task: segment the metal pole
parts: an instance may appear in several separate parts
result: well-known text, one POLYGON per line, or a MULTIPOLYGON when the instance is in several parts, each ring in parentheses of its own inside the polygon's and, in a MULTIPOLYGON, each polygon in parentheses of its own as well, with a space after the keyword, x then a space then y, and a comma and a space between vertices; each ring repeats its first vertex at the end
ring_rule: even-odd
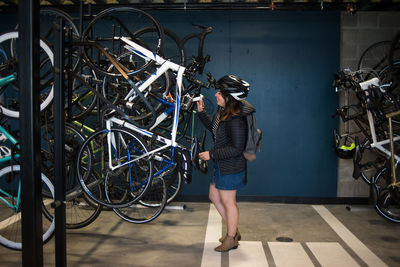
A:
POLYGON ((391 161, 391 179, 392 183, 395 183, 396 179, 395 170, 394 146, 393 137, 392 118, 393 117, 390 117, 388 118, 389 122, 389 127, 390 143, 391 161))
POLYGON ((21 150, 21 180, 22 188, 21 192, 22 206, 22 265, 31 267, 43 266, 42 218, 41 209, 41 182, 40 159, 40 126, 39 122, 40 116, 39 100, 40 92, 40 78, 39 21, 39 0, 26 0, 24 1, 19 1, 18 9, 19 31, 18 45, 19 65, 20 108, 21 150))
POLYGON ((64 24, 62 19, 54 25, 55 35, 55 44, 54 48, 55 52, 54 89, 54 129, 55 145, 54 149, 55 153, 55 215, 55 250, 56 267, 62 267, 66 266, 66 226, 65 203, 65 189, 66 185, 65 170, 65 156, 64 152, 65 138, 65 119, 64 106, 65 102, 64 87, 64 24))

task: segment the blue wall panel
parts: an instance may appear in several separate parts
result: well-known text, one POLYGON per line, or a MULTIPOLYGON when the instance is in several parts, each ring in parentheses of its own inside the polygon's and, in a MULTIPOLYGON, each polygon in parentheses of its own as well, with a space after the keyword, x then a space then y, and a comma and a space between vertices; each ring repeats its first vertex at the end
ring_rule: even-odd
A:
MULTIPOLYGON (((277 196, 335 197, 337 189, 337 159, 331 148, 331 133, 337 122, 330 117, 337 106, 337 97, 332 88, 332 74, 339 69, 340 23, 340 12, 286 12, 254 11, 182 11, 150 11, 162 25, 171 29, 182 39, 186 34, 196 31, 191 25, 192 23, 213 27, 215 31, 207 37, 205 52, 211 55, 211 60, 206 67, 205 72, 210 72, 217 78, 227 74, 236 74, 249 82, 252 86, 248 99, 256 107, 259 126, 263 131, 262 151, 257 155, 257 160, 248 164, 248 185, 237 193, 241 195, 277 196)), ((207 195, 209 176, 195 171, 192 184, 184 186, 182 194, 189 195, 207 195)), ((12 29, 15 24, 9 16, 3 16, 3 31, 12 29)), ((186 45, 188 54, 195 54, 198 44, 193 40, 186 45)), ((214 92, 211 90, 205 94, 215 103, 214 92)), ((202 126, 198 121, 197 134, 201 134, 202 126)), ((208 135, 207 148, 212 147, 210 135, 208 135)))
MULTIPOLYGON (((257 109, 257 117, 259 125, 263 132, 262 152, 257 155, 257 161, 248 164, 248 186, 238 191, 239 195, 324 197, 336 197, 337 185, 337 160, 331 148, 331 133, 336 124, 331 115, 337 106, 337 97, 332 88, 332 74, 339 69, 340 14, 336 12, 280 12, 258 11, 161 11, 152 13, 162 25, 174 31, 181 37, 196 30, 191 27, 192 23, 214 27, 213 33, 207 37, 205 49, 212 59, 205 69, 218 78, 226 74, 235 74, 246 80, 252 85, 249 100, 257 109)), ((182 194, 191 195, 207 195, 209 176, 195 172, 192 184, 184 186, 182 194)), ((194 54, 195 42, 190 42, 187 48, 188 52, 194 54)), ((206 94, 214 101, 213 91, 206 94)), ((207 147, 212 146, 210 137, 207 147)))

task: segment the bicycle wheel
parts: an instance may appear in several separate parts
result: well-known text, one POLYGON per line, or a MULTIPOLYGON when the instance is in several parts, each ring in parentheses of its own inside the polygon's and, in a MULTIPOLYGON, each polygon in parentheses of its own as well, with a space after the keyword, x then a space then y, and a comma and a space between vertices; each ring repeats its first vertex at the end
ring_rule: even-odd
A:
POLYGON ((356 145, 354 154, 353 155, 353 166, 354 164, 353 177, 354 179, 358 179, 360 176, 369 186, 377 173, 385 166, 386 160, 385 156, 378 154, 375 150, 371 149, 369 145, 370 143, 368 139, 365 139, 362 143, 359 143, 359 140, 356 136, 355 141, 356 145))
MULTIPOLYGON (((164 34, 160 25, 151 15, 144 11, 130 7, 114 7, 105 10, 96 15, 94 19, 90 21, 82 34, 82 41, 85 43, 83 48, 81 49, 83 57, 94 70, 104 75, 108 75, 118 77, 123 77, 115 68, 108 70, 109 66, 113 63, 94 46, 88 43, 95 42, 107 50, 108 53, 115 57, 126 53, 128 50, 124 48, 125 44, 119 37, 128 37, 135 42, 151 51, 159 55, 162 50, 164 34), (154 27, 156 31, 139 37, 134 35, 138 30, 147 27, 154 27)), ((138 55, 132 53, 128 59, 119 62, 125 67, 125 72, 129 75, 139 73, 151 65, 154 61, 147 61, 138 55)))
POLYGON ((358 70, 363 69, 369 69, 374 70, 378 72, 384 67, 388 65, 388 58, 387 53, 388 53, 391 42, 392 41, 382 41, 373 44, 366 49, 362 54, 358 63, 358 70))
MULTIPOLYGON (((67 105, 71 105, 70 109, 67 108, 66 110, 71 112, 71 120, 77 120, 82 118, 92 113, 93 109, 96 107, 97 101, 97 95, 84 83, 75 78, 74 78, 72 82, 72 94, 70 103, 66 100, 67 105)), ((76 74, 84 77, 88 80, 92 81, 91 86, 99 93, 99 88, 101 81, 97 80, 97 76, 95 72, 91 69, 84 63, 80 64, 82 65, 77 65, 75 71, 80 74, 76 74)), ((75 53, 73 57, 79 57, 75 53)))
POLYGON ((141 198, 138 203, 123 208, 113 209, 114 212, 125 221, 138 224, 146 223, 154 220, 161 214, 165 207, 167 200, 167 191, 165 182, 163 178, 159 177, 155 177, 152 181, 151 185, 148 191, 141 198))
POLYGON ((168 204, 172 202, 180 192, 182 187, 182 176, 177 167, 175 169, 167 181, 167 197, 168 195, 167 204, 168 204))
POLYGON ((173 164, 169 156, 164 153, 155 157, 154 164, 154 177, 158 176, 163 178, 165 182, 167 190, 167 204, 173 201, 180 191, 182 187, 182 177, 179 171, 179 167, 177 163, 173 164))
POLYGON ((388 58, 389 66, 390 68, 398 73, 400 68, 399 67, 399 66, 395 64, 395 62, 400 61, 400 32, 398 32, 394 39, 391 42, 389 50, 388 58))
MULTIPOLYGON (((40 40, 40 101, 40 110, 42 111, 48 107, 52 101, 53 97, 53 68, 54 64, 53 59, 53 53, 49 46, 42 40, 40 40)), ((0 35, 0 48, 7 56, 7 62, 2 64, 1 68, 0 77, 6 77, 6 75, 16 74, 18 73, 18 60, 17 55, 24 54, 15 50, 18 46, 11 43, 17 40, 18 36, 18 31, 10 32, 0 35)), ((1 91, 4 92, 3 96, 4 98, 0 105, 3 115, 14 118, 19 118, 19 105, 18 98, 19 100, 18 78, 18 74, 17 79, 9 84, 2 86, 1 91)))
POLYGON ((392 81, 392 86, 390 87, 397 89, 397 91, 399 90, 400 86, 400 64, 398 64, 400 61, 400 32, 398 32, 398 33, 393 40, 391 44, 388 57, 389 59, 390 79, 391 83, 392 81))
MULTIPOLYGON (((121 107, 125 107, 124 110, 126 114, 136 121, 143 121, 141 125, 146 125, 147 120, 153 117, 153 113, 149 111, 145 104, 141 101, 135 101, 135 104, 128 108, 126 104, 126 97, 132 88, 126 80, 120 77, 111 77, 105 76, 103 80, 103 87, 102 85, 103 96, 115 104, 120 104, 121 107)), ((166 108, 162 109, 163 105, 157 98, 165 99, 168 94, 168 90, 170 87, 170 72, 166 72, 149 86, 146 89, 143 93, 158 115, 166 108)), ((156 71, 155 67, 152 67, 139 74, 137 74, 131 77, 137 87, 138 87, 156 71)), ((120 61, 125 57, 130 57, 131 52, 118 56, 117 60, 120 61)), ((108 70, 114 69, 114 65, 110 65, 108 70)))
MULTIPOLYGON (((16 250, 22 250, 21 204, 20 194, 20 165, 6 166, 0 170, 0 179, 2 186, 0 193, 1 198, 0 202, 0 244, 8 248, 16 250)), ((48 178, 42 173, 41 177, 43 185, 41 190, 52 193, 49 198, 42 195, 42 206, 45 206, 49 208, 54 199, 54 187, 48 178)), ((43 215, 42 221, 43 227, 43 242, 47 242, 53 235, 55 227, 55 220, 48 221, 43 215)))
POLYGON ((72 17, 68 14, 60 9, 48 7, 41 7, 40 10, 40 35, 42 39, 49 41, 47 42, 54 45, 54 23, 59 23, 61 18, 64 24, 64 27, 71 29, 74 38, 79 40, 80 34, 78 28, 75 24, 72 17))
POLYGON ((398 187, 393 187, 389 186, 391 183, 390 177, 390 173, 385 167, 376 177, 372 186, 372 188, 374 191, 376 202, 375 208, 380 215, 386 219, 393 222, 400 223, 400 192, 398 187))
MULTIPOLYGON (((185 67, 186 58, 185 57, 185 50, 180 41, 179 37, 172 31, 167 28, 163 27, 164 36, 163 43, 163 49, 160 54, 163 58, 185 67)), ((158 30, 154 27, 147 27, 141 29, 137 31, 134 35, 139 37, 144 36, 150 33, 155 34, 158 30)))
POLYGON ((148 150, 142 139, 135 134, 127 130, 115 128, 110 130, 105 129, 96 132, 89 136, 81 146, 77 159, 77 172, 80 183, 83 189, 92 200, 100 204, 110 208, 119 208, 128 206, 137 201, 143 196, 151 184, 153 172, 153 161, 147 156, 148 150), (100 197, 97 187, 98 184, 102 184, 105 191, 106 199, 100 197), (94 172, 99 176, 97 181, 94 181, 90 175, 94 172))
MULTIPOLYGON (((382 84, 390 84, 390 87, 386 87, 391 94, 396 96, 400 94, 399 89, 400 91, 400 82, 398 81, 400 78, 396 78, 395 71, 393 73, 393 69, 390 68, 390 66, 384 66, 378 74, 382 84)), ((400 69, 400 60, 393 63, 393 67, 396 69, 400 69)))
MULTIPOLYGON (((73 229, 81 228, 90 224, 99 216, 102 206, 89 199, 83 192, 77 178, 75 161, 81 145, 85 139, 77 129, 71 125, 67 124, 65 126, 65 155, 66 195, 66 228, 73 229)), ((53 127, 50 123, 49 125, 44 125, 41 130, 41 155, 42 169, 50 179, 54 182, 54 131, 53 127)), ((100 197, 103 197, 101 186, 99 185, 96 187, 100 197)), ((48 219, 52 219, 51 210, 44 213, 48 219)), ((97 177, 91 177, 91 180, 98 181, 97 177)), ((93 172, 91 175, 95 175, 93 172)))

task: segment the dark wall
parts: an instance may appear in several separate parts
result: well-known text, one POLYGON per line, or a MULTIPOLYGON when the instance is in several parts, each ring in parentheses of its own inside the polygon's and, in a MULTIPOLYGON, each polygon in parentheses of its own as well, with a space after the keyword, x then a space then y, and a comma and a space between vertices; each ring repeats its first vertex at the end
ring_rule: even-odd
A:
MULTIPOLYGON (((150 12, 165 26, 176 32, 181 37, 194 31, 192 23, 214 27, 213 33, 207 37, 205 51, 212 56, 205 70, 210 72, 217 78, 227 74, 236 74, 252 84, 248 100, 256 107, 259 127, 263 130, 263 139, 261 151, 257 156, 257 160, 248 164, 248 185, 238 193, 242 195, 277 196, 336 197, 337 187, 337 160, 331 148, 332 130, 337 122, 330 117, 337 107, 337 98, 332 87, 332 74, 339 70, 340 12, 281 12, 259 11, 174 11, 162 12, 150 12)), ((189 195, 207 195, 209 175, 203 175, 196 171, 192 184, 184 186, 182 194, 189 195)), ((213 92, 208 92, 208 96, 215 103, 213 92)), ((208 137, 208 148, 212 147, 211 138, 208 137)), ((193 48, 197 45, 193 42, 187 45, 193 48)))
MULTIPOLYGON (((213 27, 214 31, 206 40, 205 52, 211 55, 211 61, 206 67, 205 72, 210 72, 217 78, 227 74, 236 74, 252 84, 248 100, 256 107, 259 127, 263 130, 263 139, 261 151, 257 156, 257 160, 248 164, 248 185, 239 191, 239 195, 277 196, 336 197, 337 187, 337 160, 331 148, 332 130, 338 123, 330 117, 337 106, 337 97, 332 88, 332 74, 339 71, 340 12, 280 12, 258 11, 181 11, 159 11, 151 12, 162 24, 175 32, 182 38, 187 34, 197 30, 191 27, 192 23, 213 27)), ((195 171, 192 184, 184 186, 182 195, 207 195, 209 178, 212 168, 211 163, 208 176, 195 171)), ((13 28, 15 17, 4 15, 0 18, 4 32, 13 28)), ((195 54, 196 42, 189 42, 186 47, 188 54, 195 54)), ((215 103, 214 94, 211 90, 205 95, 215 103)), ((197 132, 200 136, 203 126, 197 121, 197 132)), ((212 147, 210 135, 208 135, 207 149, 212 147)))

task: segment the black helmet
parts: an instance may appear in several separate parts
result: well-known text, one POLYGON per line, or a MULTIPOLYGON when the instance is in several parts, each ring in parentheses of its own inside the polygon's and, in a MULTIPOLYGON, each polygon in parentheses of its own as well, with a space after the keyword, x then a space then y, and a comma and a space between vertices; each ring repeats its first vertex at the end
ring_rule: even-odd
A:
POLYGON ((221 93, 230 95, 237 100, 240 100, 245 99, 249 91, 250 84, 238 77, 234 75, 226 75, 221 78, 216 82, 215 87, 216 89, 221 91, 221 93))

